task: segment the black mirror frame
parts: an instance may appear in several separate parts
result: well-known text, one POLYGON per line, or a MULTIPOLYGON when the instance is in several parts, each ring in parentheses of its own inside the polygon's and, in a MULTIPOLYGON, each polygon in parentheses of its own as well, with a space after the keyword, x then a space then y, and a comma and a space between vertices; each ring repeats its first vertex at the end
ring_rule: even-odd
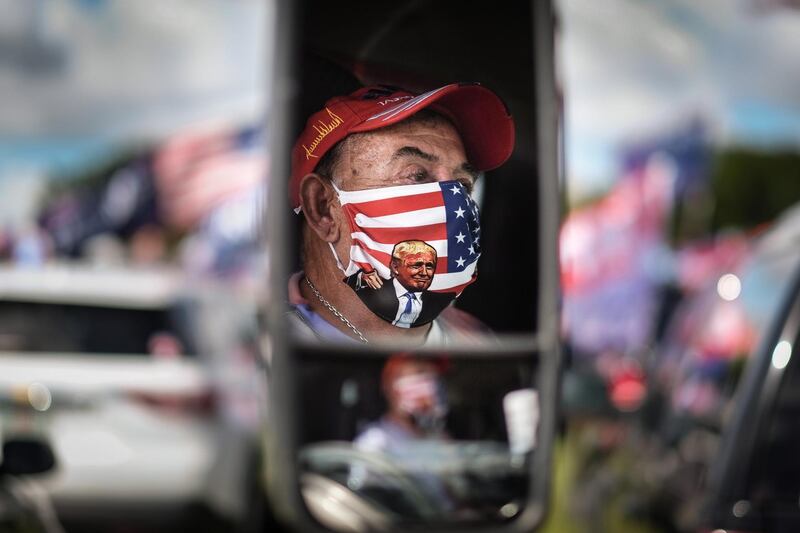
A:
MULTIPOLYGON (((310 515, 301 497, 297 459, 298 446, 297 409, 297 364, 289 337, 284 306, 275 304, 286 291, 285 282, 289 275, 289 256, 290 237, 286 229, 290 227, 287 180, 280 178, 290 175, 290 157, 292 140, 288 139, 299 97, 297 60, 299 47, 299 7, 294 0, 278 0, 274 6, 267 34, 272 36, 273 62, 268 69, 269 118, 268 153, 272 154, 269 173, 270 178, 265 227, 266 244, 270 249, 268 292, 274 298, 265 308, 265 321, 270 333, 264 336, 264 352, 270 363, 268 421, 265 430, 266 461, 264 474, 271 507, 280 519, 302 531, 326 531, 310 515)), ((537 334, 530 340, 508 344, 507 349, 512 351, 523 350, 539 355, 539 371, 535 385, 542 399, 537 450, 531 463, 529 494, 524 511, 512 521, 492 527, 470 527, 469 531, 530 531, 540 524, 546 514, 551 476, 551 464, 556 427, 561 365, 559 337, 560 297, 557 239, 560 216, 559 176, 560 124, 555 69, 555 16, 551 0, 531 0, 535 63, 535 95, 530 95, 537 108, 537 139, 539 186, 539 298, 537 334)), ((464 529, 462 524, 453 527, 464 529)))

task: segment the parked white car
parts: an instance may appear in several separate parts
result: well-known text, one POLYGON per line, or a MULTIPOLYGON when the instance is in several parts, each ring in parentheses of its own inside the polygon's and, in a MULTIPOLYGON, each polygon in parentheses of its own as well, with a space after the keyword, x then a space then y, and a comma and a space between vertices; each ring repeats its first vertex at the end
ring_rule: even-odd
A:
MULTIPOLYGON (((139 519, 152 524, 175 524, 200 509, 228 523, 241 523, 247 513, 257 475, 257 414, 231 415, 246 398, 258 410, 260 390, 256 381, 243 390, 241 380, 231 379, 231 372, 256 377, 255 354, 243 359, 240 346, 230 353, 207 353, 209 334, 224 327, 211 324, 207 307, 215 301, 195 284, 188 293, 180 273, 169 271, 100 270, 83 267, 53 266, 35 270, 0 268, 0 397, 27 398, 31 408, 25 422, 41 427, 48 435, 60 467, 43 481, 64 521, 106 520, 125 521, 139 519)), ((18 412, 12 422, 21 423, 18 412)))

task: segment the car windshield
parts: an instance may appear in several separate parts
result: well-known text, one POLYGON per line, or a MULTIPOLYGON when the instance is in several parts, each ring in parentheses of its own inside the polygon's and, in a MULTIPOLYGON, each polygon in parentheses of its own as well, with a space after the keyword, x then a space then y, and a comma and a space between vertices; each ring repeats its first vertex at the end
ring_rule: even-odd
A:
POLYGON ((788 286, 800 260, 800 249, 796 244, 800 222, 800 211, 793 211, 781 221, 774 231, 765 237, 752 260, 748 263, 743 271, 741 297, 742 305, 748 318, 757 330, 759 340, 770 320, 774 316, 782 302, 781 296, 788 286))
POLYGON ((117 308, 100 306, 0 300, 0 351, 7 352, 60 353, 150 354, 185 353, 189 348, 172 312, 162 309, 117 308))

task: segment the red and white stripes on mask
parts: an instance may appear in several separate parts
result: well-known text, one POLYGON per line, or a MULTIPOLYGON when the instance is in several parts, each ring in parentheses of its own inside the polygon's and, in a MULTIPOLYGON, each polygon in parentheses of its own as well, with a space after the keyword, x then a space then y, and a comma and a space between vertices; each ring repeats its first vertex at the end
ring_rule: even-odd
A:
POLYGON ((480 255, 480 227, 478 207, 463 184, 456 180, 430 183, 387 187, 354 191, 343 191, 336 188, 341 205, 349 220, 352 242, 346 268, 331 247, 339 267, 347 277, 359 271, 370 272, 374 271, 386 281, 392 277, 390 267, 392 250, 398 242, 415 240, 424 241, 437 251, 437 263, 430 291, 460 294, 466 286, 474 282, 477 276, 477 262, 480 255))

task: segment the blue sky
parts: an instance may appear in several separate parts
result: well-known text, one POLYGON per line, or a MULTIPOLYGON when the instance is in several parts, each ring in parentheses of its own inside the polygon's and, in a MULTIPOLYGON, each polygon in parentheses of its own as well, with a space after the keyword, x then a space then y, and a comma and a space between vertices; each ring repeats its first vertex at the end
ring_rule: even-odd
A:
POLYGON ((11 173, 20 168, 48 169, 57 175, 69 175, 95 162, 101 161, 108 157, 116 148, 116 144, 101 137, 89 137, 73 138, 67 137, 57 138, 40 137, 28 139, 0 138, 0 177, 11 173))
POLYGON ((571 194, 578 197, 594 194, 610 187, 617 175, 617 155, 622 147, 645 139, 668 135, 694 119, 702 119, 709 133, 709 141, 716 145, 745 144, 768 148, 776 146, 800 148, 800 30, 800 10, 781 7, 763 8, 767 3, 754 0, 601 0, 556 0, 562 23, 558 59, 565 99, 565 142, 568 182, 571 194))
MULTIPOLYGON (((0 0, 0 44, 0 101, 4 101, 0 125, 0 180, 8 170, 27 165, 67 169, 102 157, 115 145, 157 139, 198 120, 244 120, 257 115, 265 99, 263 75, 265 8, 257 0, 164 0, 154 3, 123 0, 29 0, 0 0), (31 68, 14 57, 14 42, 22 52, 32 42, 49 53, 43 67, 31 68)), ((556 0, 561 17, 560 68, 564 90, 567 168, 572 194, 590 194, 608 188, 616 176, 619 149, 637 140, 667 135, 696 117, 704 121, 714 144, 751 143, 766 147, 778 144, 800 147, 800 9, 758 9, 758 0, 556 0)))
POLYGON ((195 124, 248 124, 261 116, 266 99, 264 75, 268 42, 264 29, 268 20, 264 1, 256 0, 148 0, 0 0, 0 166, 0 224, 24 228, 35 214, 47 179, 70 176, 106 163, 120 151, 153 144, 195 124))
POLYGON ((69 170, 108 156, 113 147, 152 142, 198 122, 247 122, 260 115, 264 100, 264 27, 266 23, 265 3, 254 0, 160 0, 156 2, 117 0, 0 0, 0 85, 3 112, 0 116, 0 181, 24 166, 58 171, 69 170))

